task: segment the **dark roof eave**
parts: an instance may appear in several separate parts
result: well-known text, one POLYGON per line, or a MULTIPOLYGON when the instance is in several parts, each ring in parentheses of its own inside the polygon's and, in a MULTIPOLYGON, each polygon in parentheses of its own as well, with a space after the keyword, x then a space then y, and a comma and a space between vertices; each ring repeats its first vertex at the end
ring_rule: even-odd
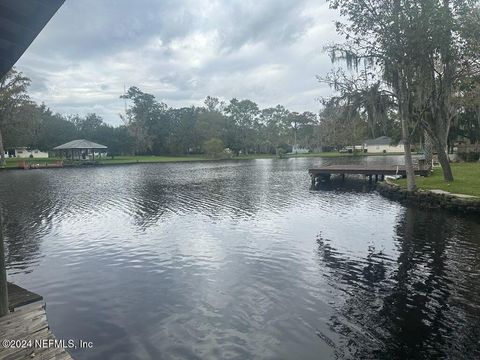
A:
POLYGON ((11 0, 0 0, 0 78, 6 75, 22 55, 64 2, 66 0, 31 0, 27 1, 11 0))

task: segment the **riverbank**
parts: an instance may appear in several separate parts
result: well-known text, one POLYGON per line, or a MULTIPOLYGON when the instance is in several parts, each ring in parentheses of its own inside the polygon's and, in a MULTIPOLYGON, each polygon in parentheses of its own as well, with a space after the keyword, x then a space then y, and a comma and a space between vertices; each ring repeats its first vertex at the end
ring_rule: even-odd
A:
MULTIPOLYGON (((439 190, 457 194, 461 194, 480 197, 480 163, 470 163, 452 163, 451 166, 454 177, 454 182, 448 183, 443 180, 443 174, 441 168, 435 168, 432 174, 427 177, 416 177, 416 184, 419 190, 439 190)), ((406 179, 400 179, 394 182, 405 190, 407 188, 406 179)))
MULTIPOLYGON (((226 159, 222 159, 212 158, 202 155, 176 156, 116 156, 113 158, 102 158, 95 163, 99 165, 116 165, 140 163, 163 163, 182 162, 205 161, 234 160, 244 160, 267 159, 272 159, 277 157, 271 154, 253 154, 249 155, 236 156, 226 159)), ((384 156, 399 155, 397 154, 358 154, 331 152, 324 152, 320 153, 296 154, 285 154, 283 158, 301 158, 310 157, 327 158, 348 157, 371 156, 384 156)), ((18 168, 18 163, 25 161, 29 163, 37 163, 41 165, 55 163, 60 158, 37 158, 33 159, 13 158, 7 158, 5 169, 13 169, 18 168)))
POLYGON ((454 174, 455 181, 451 183, 444 182, 441 169, 435 169, 433 173, 430 177, 416 177, 418 190, 409 193, 406 189, 406 180, 402 179, 394 181, 385 181, 376 185, 376 189, 379 193, 388 198, 403 203, 423 208, 439 208, 467 214, 480 214, 480 164, 472 163, 462 163, 458 164, 452 164, 452 170, 454 174))

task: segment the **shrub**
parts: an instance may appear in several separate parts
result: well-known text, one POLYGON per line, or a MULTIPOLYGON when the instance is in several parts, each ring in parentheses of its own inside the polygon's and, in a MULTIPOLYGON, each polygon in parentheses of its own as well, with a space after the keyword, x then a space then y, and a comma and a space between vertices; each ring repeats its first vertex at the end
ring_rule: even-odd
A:
POLYGON ((280 147, 276 149, 276 154, 278 158, 284 158, 286 153, 286 150, 283 148, 280 147))
POLYGON ((224 154, 224 145, 222 140, 217 138, 212 138, 206 141, 205 141, 203 145, 203 149, 206 155, 213 158, 221 158, 224 154))

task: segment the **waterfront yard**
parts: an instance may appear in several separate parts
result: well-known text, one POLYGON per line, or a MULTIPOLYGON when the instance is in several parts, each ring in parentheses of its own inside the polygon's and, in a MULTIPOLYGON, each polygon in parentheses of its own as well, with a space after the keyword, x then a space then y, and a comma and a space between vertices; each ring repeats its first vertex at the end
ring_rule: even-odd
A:
MULTIPOLYGON (((223 159, 214 159, 205 155, 164 156, 144 155, 139 155, 135 156, 120 156, 101 158, 97 163, 104 165, 113 165, 137 163, 160 163, 179 162, 198 161, 221 160, 223 159)), ((332 152, 321 152, 323 153, 291 154, 282 155, 286 158, 300 158, 311 157, 328 158, 347 157, 370 156, 380 156, 399 155, 394 153, 388 154, 378 154, 374 153, 368 154, 359 154, 332 152)), ((5 168, 17 168, 19 162, 26 161, 29 163, 36 164, 55 163, 55 161, 62 159, 59 158, 7 158, 5 168)), ((265 159, 269 159, 276 158, 276 155, 270 154, 250 154, 250 155, 231 156, 230 160, 242 160, 265 159)))
MULTIPOLYGON (((428 177, 417 177, 416 180, 417 187, 424 190, 430 190, 437 189, 447 191, 453 193, 471 195, 480 197, 480 163, 453 163, 451 164, 454 177, 454 182, 449 183, 444 181, 442 170, 441 168, 435 168, 432 175, 428 177)), ((396 181, 401 186, 406 187, 406 179, 401 179, 396 181)))

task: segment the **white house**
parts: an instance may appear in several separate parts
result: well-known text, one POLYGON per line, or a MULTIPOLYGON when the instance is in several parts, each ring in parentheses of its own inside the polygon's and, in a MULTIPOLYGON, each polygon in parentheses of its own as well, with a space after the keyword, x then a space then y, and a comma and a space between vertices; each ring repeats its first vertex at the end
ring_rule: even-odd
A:
POLYGON ((309 149, 300 147, 298 145, 294 145, 292 148, 291 154, 305 154, 310 152, 309 149))
POLYGON ((368 153, 404 153, 404 148, 402 140, 396 145, 392 145, 392 139, 386 136, 382 136, 375 139, 366 140, 364 146, 368 153))
POLYGON ((48 158, 48 152, 44 152, 37 149, 28 149, 25 147, 19 147, 21 148, 10 149, 6 151, 5 152, 5 157, 27 158, 48 158))

